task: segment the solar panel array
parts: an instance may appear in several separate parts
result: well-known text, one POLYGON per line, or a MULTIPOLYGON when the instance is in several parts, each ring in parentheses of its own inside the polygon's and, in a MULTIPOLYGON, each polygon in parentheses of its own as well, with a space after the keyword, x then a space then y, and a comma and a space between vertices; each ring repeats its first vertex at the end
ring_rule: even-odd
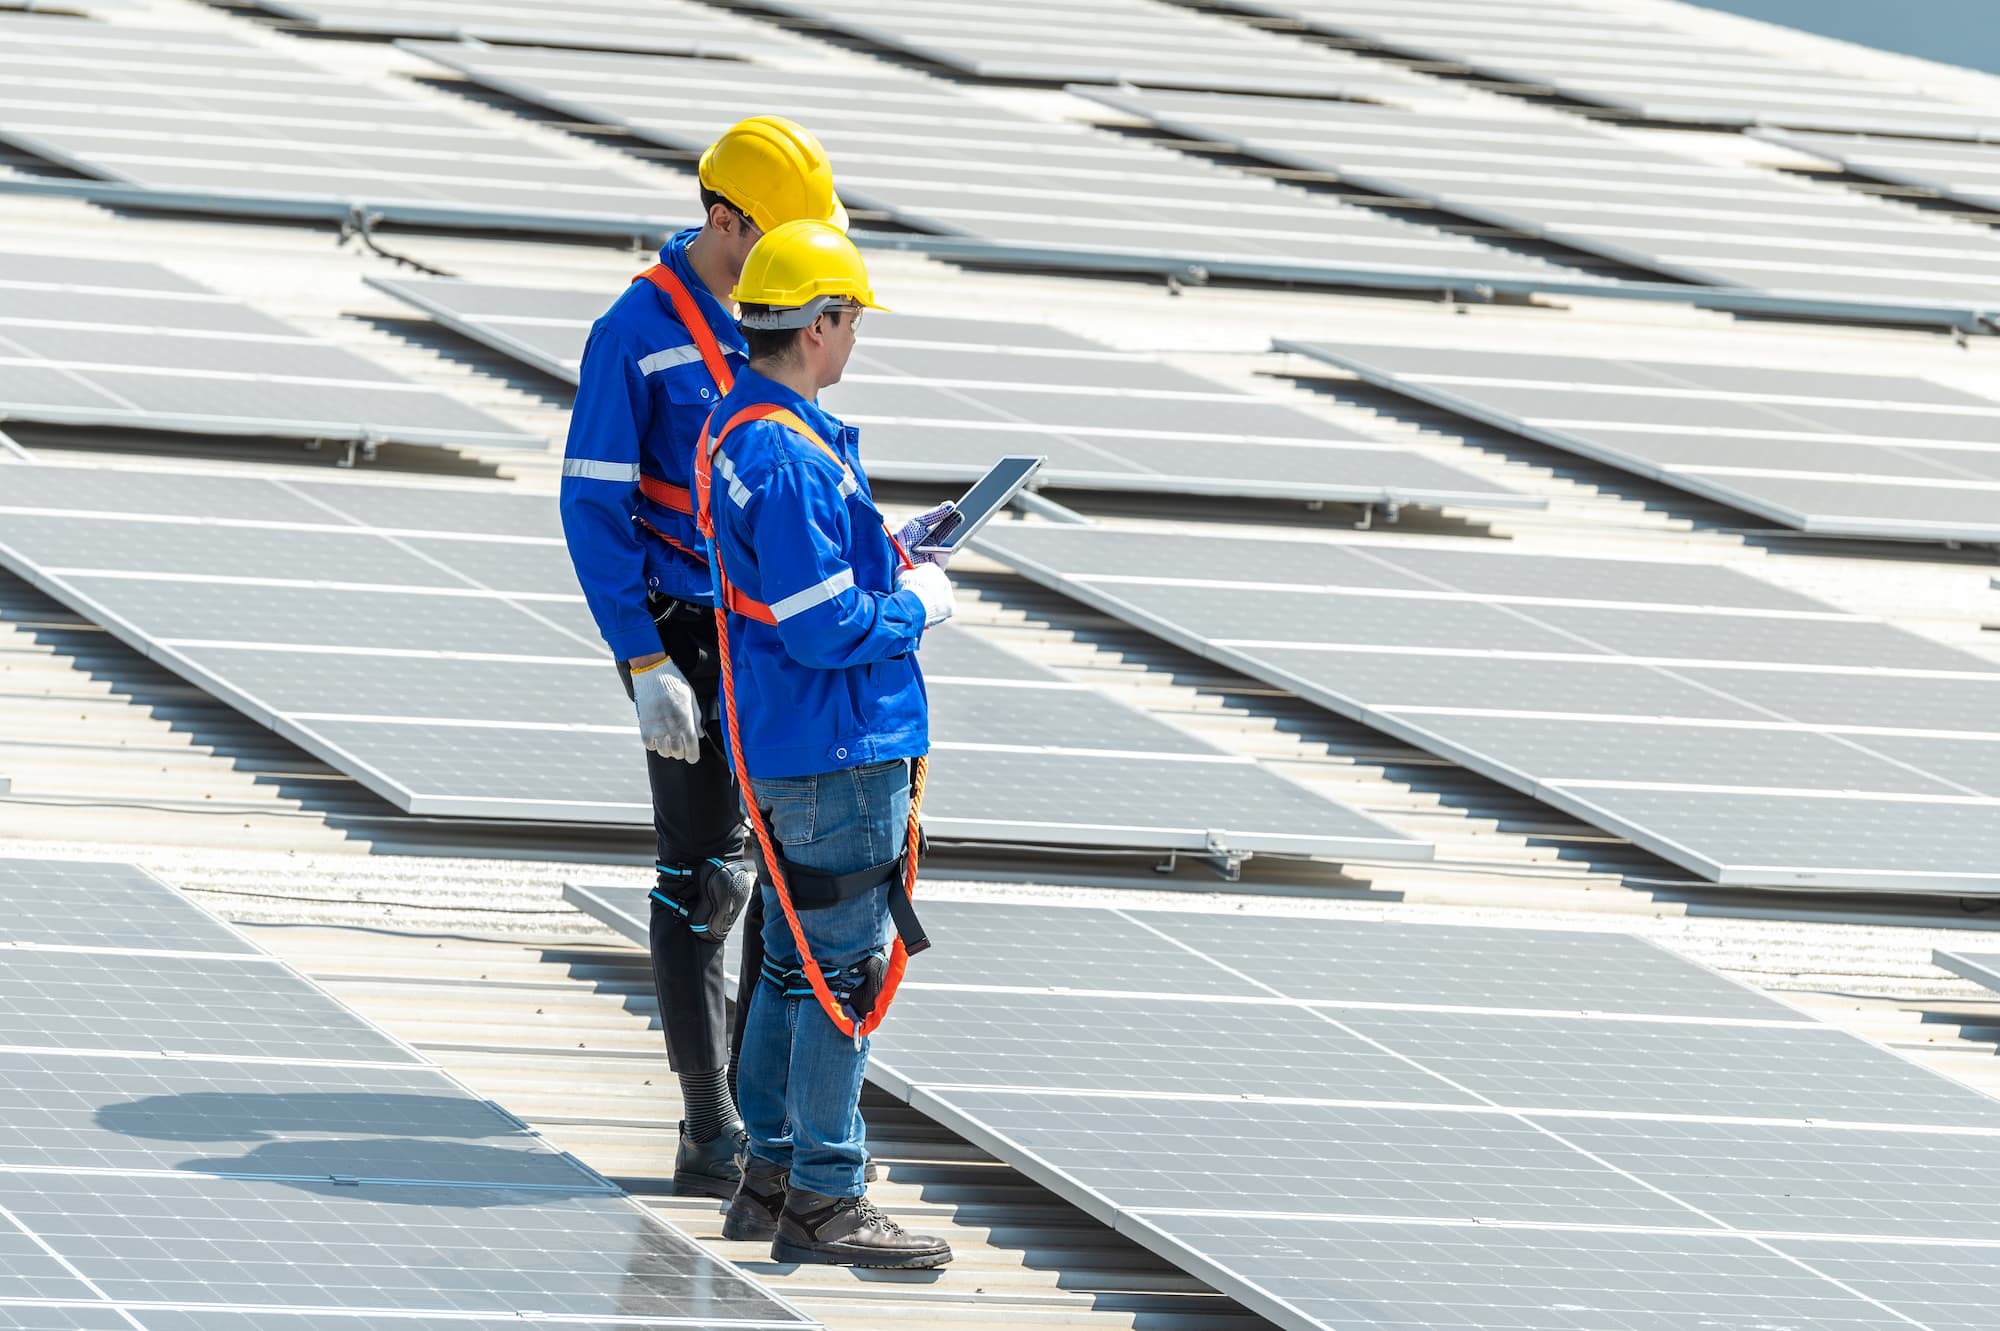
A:
POLYGON ((207 29, 154 29, 0 13, 0 141, 98 180, 132 185, 153 206, 206 213, 376 219, 447 226, 652 235, 662 215, 695 210, 694 188, 666 176, 662 184, 551 151, 523 136, 372 85, 333 75, 270 48, 207 29))
POLYGON ((1385 107, 1169 92, 1093 91, 1087 95, 1174 132, 1220 142, 1286 167, 1331 173, 1363 187, 1429 202, 1445 210, 1703 286, 1769 293, 1795 313, 1931 320, 2000 309, 2000 243, 1989 230, 1853 193, 1789 180, 1777 174, 1680 157, 1622 131, 1589 126, 1548 113, 1414 112, 1385 107))
POLYGON ((2000 735, 1988 721, 2000 706, 2000 674, 1988 660, 1712 565, 1583 558, 1371 541, 1303 541, 1019 524, 982 533, 979 547, 1033 579, 1180 646, 1386 732, 1611 831, 1713 882, 1736 885, 1991 893, 2000 882, 2000 735))
POLYGON ((1587 276, 1208 164, 1177 153, 1067 122, 1032 118, 950 83, 886 66, 855 72, 818 62, 731 64, 628 55, 414 43, 409 48, 496 91, 676 150, 698 153, 741 115, 785 114, 810 125, 838 166, 843 200, 996 259, 1075 268, 1184 272, 1193 266, 1215 275, 1368 285, 1533 289, 1549 284, 1606 285, 1587 276))
POLYGON ((706 57, 743 58, 776 52, 809 50, 811 45, 775 27, 689 0, 566 0, 559 12, 538 0, 253 0, 259 9, 302 23, 319 32, 403 37, 461 39, 706 57))
POLYGON ((758 7, 823 25, 862 40, 978 78, 1136 84, 1144 86, 1337 97, 1451 96, 1449 85, 1420 78, 1386 62, 1368 59, 1153 0, 1095 0, 1083 7, 1057 0, 1028 0, 1001 6, 958 0, 750 0, 758 7))
MULTIPOLYGON (((822 395, 829 408, 862 429, 870 476, 878 480, 971 482, 1006 451, 1042 453, 1051 459, 1037 480, 1057 487, 1365 503, 1542 507, 1545 500, 1506 489, 1423 455, 1171 368, 1144 354, 1125 353, 1038 323, 872 314, 842 381, 822 395)), ((588 327, 607 304, 606 294, 436 280, 376 278, 371 282, 463 334, 574 385, 588 327)))
MULTIPOLYGON (((397 485, 331 483, 45 466, 9 468, 0 502, 0 563, 181 675, 413 813, 649 825, 653 814, 631 714, 571 572, 553 496, 397 485)), ((1274 851, 1335 857, 1428 858, 1431 848, 1264 768, 949 626, 925 636, 924 661, 931 688, 934 747, 942 754, 927 810, 933 835, 985 842, 1100 845, 1236 853, 1274 851)))
POLYGON ((1756 137, 1793 148, 1840 166, 1843 170, 1889 183, 1913 187, 1980 208, 2000 211, 2000 149, 1985 143, 1938 142, 1871 136, 1760 130, 1756 137))
POLYGON ((117 426, 199 433, 464 446, 543 448, 547 441, 519 431, 444 394, 410 382, 346 351, 151 263, 0 252, 0 418, 70 425, 117 426))
POLYGON ((1423 347, 1287 342, 1279 346, 1350 370, 1372 383, 1548 444, 1735 506, 1801 530, 1852 536, 1995 542, 2000 536, 2000 403, 1923 379, 1747 364, 1700 364, 1427 345, 1423 347))
POLYGON ((1223 0, 1238 11, 1301 23, 1311 30, 1413 56, 1470 68, 1491 77, 1552 90, 1567 97, 1652 120, 1743 126, 1760 124, 1970 138, 2000 132, 2000 118, 1987 108, 1953 103, 1924 87, 1812 66, 1792 55, 1770 53, 1658 21, 1659 8, 1642 15, 1604 3, 1573 3, 1568 0, 1223 0))
MULTIPOLYGON (((2000 1164, 2000 1103, 1636 938, 1617 934, 933 901, 923 908, 936 947, 913 965, 894 1014, 871 1041, 869 1078, 1283 1328, 1450 1327, 1473 1331, 1680 1331, 1695 1325, 1780 1325, 1802 1331, 1991 1326, 1982 1259, 1999 1230, 1991 1163, 2000 1164)), ((643 942, 644 889, 569 888, 570 900, 643 942)))
POLYGON ((484 1327, 554 1316, 592 1325, 631 1317, 705 1328, 807 1326, 813 1323, 500 1110, 158 881, 127 865, 0 858, 0 942, 10 949, 0 976, 0 1211, 0 1326, 162 1331, 262 1326, 484 1327))

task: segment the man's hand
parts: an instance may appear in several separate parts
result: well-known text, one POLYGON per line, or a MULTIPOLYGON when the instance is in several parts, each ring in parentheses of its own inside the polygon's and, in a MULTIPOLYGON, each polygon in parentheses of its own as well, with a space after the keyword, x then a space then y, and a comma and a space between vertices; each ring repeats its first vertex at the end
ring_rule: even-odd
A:
POLYGON ((686 679, 664 654, 648 658, 635 658, 630 667, 635 705, 644 746, 660 755, 691 763, 700 761, 700 724, 694 692, 686 679))
POLYGON ((956 509, 954 501, 946 501, 909 520, 899 531, 898 540, 913 562, 935 564, 941 568, 948 565, 952 551, 919 551, 919 547, 929 538, 931 532, 943 518, 956 509))
POLYGON ((924 607, 927 627, 934 626, 952 617, 955 612, 955 596, 947 575, 940 566, 930 563, 920 563, 913 568, 901 571, 897 579, 897 589, 913 591, 924 607))

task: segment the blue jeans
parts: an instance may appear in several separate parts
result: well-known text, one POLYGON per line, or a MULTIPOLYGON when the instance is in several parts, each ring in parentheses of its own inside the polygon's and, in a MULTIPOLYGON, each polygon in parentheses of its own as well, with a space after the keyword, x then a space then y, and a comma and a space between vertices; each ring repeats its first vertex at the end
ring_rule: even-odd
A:
MULTIPOLYGON (((755 985, 738 1069, 738 1106, 750 1138, 750 1154, 791 1171, 791 1187, 830 1196, 859 1196, 864 1192, 865 1130, 858 1108, 867 1049, 841 1033, 811 995, 791 996, 767 980, 755 985)), ((852 873, 896 858, 905 845, 910 799, 908 764, 896 760, 803 777, 752 779, 753 794, 787 860, 830 874, 852 873)), ((888 886, 883 886, 830 907, 800 912, 798 918, 815 959, 827 974, 855 966, 885 948, 888 937, 888 886)), ((763 936, 767 963, 780 970, 799 967, 799 952, 772 888, 766 884, 763 936)))

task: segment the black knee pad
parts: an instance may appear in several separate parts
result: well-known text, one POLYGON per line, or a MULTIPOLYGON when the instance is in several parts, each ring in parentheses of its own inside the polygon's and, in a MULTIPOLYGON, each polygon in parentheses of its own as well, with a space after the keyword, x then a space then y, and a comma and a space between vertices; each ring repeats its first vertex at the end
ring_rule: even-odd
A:
POLYGON ((858 977, 846 997, 847 1004, 857 1018, 865 1021, 873 1012, 880 998, 886 978, 887 962, 885 957, 878 953, 871 954, 850 971, 858 973, 858 977))
POLYGON ((724 943, 758 882, 754 870, 742 861, 712 858, 686 867, 659 865, 660 883, 653 893, 653 899, 678 913, 691 932, 706 942, 724 943))

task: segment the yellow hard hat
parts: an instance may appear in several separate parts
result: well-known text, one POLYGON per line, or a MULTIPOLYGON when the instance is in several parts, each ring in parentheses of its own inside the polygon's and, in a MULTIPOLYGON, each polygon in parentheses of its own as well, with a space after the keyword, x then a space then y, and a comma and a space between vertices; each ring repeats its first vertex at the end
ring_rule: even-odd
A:
POLYGON ((831 163, 817 139, 802 126, 781 116, 755 116, 736 123, 702 154, 698 168, 699 183, 744 212, 759 229, 767 233, 785 223, 801 219, 826 222, 845 232, 848 224, 847 212, 835 193, 831 163))
POLYGON ((748 255, 732 297, 738 304, 771 307, 768 311, 746 312, 741 321, 746 327, 776 329, 806 327, 834 300, 846 299, 877 310, 886 308, 876 303, 861 254, 845 232, 828 222, 802 219, 781 224, 758 240, 748 255))

